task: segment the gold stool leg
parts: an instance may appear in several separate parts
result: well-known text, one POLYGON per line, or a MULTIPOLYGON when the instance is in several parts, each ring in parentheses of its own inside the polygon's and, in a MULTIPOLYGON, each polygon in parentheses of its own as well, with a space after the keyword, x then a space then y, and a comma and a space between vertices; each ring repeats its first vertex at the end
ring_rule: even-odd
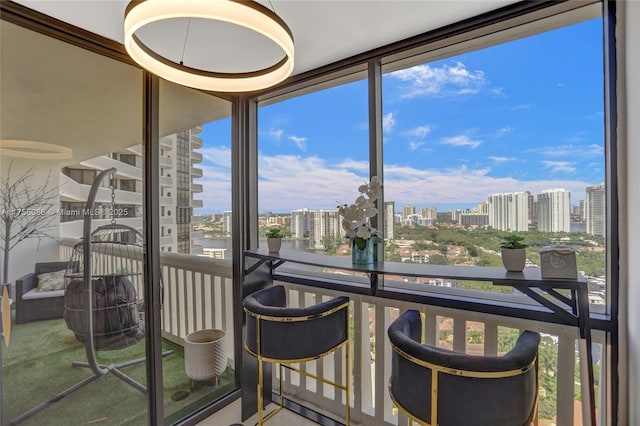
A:
MULTIPOLYGON (((345 348, 345 357, 346 361, 345 374, 346 398, 345 403, 346 401, 346 417, 345 422, 346 426, 350 426, 350 348, 349 333, 347 333, 347 340, 345 348)), ((349 328, 346 329, 349 330, 349 328)))

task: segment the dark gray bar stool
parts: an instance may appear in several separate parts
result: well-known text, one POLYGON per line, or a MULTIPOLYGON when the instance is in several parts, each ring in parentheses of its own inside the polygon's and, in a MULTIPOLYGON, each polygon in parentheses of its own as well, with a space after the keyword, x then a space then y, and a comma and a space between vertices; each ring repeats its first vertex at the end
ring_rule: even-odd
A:
POLYGON ((311 306, 302 308, 287 307, 285 290, 283 286, 273 286, 253 293, 244 299, 244 309, 247 314, 245 349, 258 359, 258 424, 262 425, 283 407, 283 367, 293 370, 333 386, 346 392, 346 425, 350 425, 349 346, 349 298, 339 297, 311 306), (306 362, 319 359, 332 353, 345 345, 346 370, 344 384, 340 384, 295 368, 288 364, 306 362), (262 393, 263 379, 263 362, 278 363, 280 367, 280 399, 278 408, 264 417, 262 393))
POLYGON ((410 310, 405 312, 389 326, 388 333, 393 351, 389 387, 390 396, 395 405, 411 420, 421 425, 458 426, 522 426, 537 422, 538 373, 537 358, 540 334, 525 330, 519 337, 513 349, 503 356, 478 356, 459 353, 427 345, 421 344, 422 322, 418 311, 410 310))

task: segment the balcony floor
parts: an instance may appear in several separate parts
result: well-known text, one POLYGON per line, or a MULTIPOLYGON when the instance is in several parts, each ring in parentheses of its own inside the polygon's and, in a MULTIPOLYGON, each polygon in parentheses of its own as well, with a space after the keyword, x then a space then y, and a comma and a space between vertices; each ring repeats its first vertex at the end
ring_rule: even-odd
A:
MULTIPOLYGON (((92 375, 89 369, 70 366, 73 361, 87 361, 84 346, 77 341, 62 319, 12 325, 10 346, 2 350, 3 374, 3 406, 1 424, 9 424, 11 420, 92 375)), ((24 425, 51 425, 86 424, 100 422, 122 425, 137 425, 146 423, 147 396, 111 374, 107 374, 70 394, 24 421, 24 425)), ((163 369, 165 409, 166 422, 171 423, 234 389, 234 372, 229 368, 220 379, 218 388, 206 383, 198 383, 191 390, 190 380, 185 374, 183 348, 164 339, 163 350, 173 350, 172 354, 163 359, 163 369)), ((119 350, 98 352, 98 363, 109 365, 143 357, 145 348, 143 340, 130 347, 119 350)), ((144 362, 123 368, 123 372, 142 384, 146 383, 144 362)))
MULTIPOLYGON (((227 426, 234 425, 253 426, 257 424, 257 415, 253 416, 244 422, 240 422, 241 414, 241 400, 238 400, 219 411, 207 419, 199 423, 198 426, 227 426)), ((288 410, 282 410, 267 421, 268 426, 307 426, 316 425, 317 423, 311 421, 288 410)), ((273 405, 267 408, 268 412, 276 406, 272 404, 273 405)))

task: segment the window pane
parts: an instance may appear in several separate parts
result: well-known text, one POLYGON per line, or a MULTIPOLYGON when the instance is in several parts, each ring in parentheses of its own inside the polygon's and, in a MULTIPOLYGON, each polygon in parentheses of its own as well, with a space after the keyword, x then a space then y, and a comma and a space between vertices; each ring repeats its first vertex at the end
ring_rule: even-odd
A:
MULTIPOLYGON (((406 262, 459 265, 502 266, 500 255, 500 237, 514 232, 524 237, 527 244, 527 267, 539 267, 539 248, 543 246, 568 246, 576 250, 578 268, 589 280, 592 303, 605 303, 605 195, 602 19, 598 18, 488 47, 404 68, 399 64, 390 64, 383 78, 384 121, 395 124, 384 129, 384 168, 385 198, 389 212, 394 211, 393 228, 387 223, 385 259, 406 262)), ((501 287, 474 283, 452 282, 450 286, 492 291, 506 291, 501 287)))
POLYGON ((25 156, 9 154, 3 149, 0 155, 0 179, 19 185, 8 191, 1 185, 0 193, 16 207, 29 207, 24 215, 16 215, 10 228, 0 220, 0 235, 11 241, 8 263, 0 263, 4 282, 12 283, 14 317, 8 346, 2 345, 2 424, 88 424, 106 420, 114 424, 148 424, 148 395, 110 371, 103 375, 71 363, 93 362, 84 345, 92 334, 97 364, 111 366, 138 383, 146 384, 142 263, 135 254, 143 251, 140 239, 132 246, 131 235, 142 229, 142 162, 135 168, 130 166, 125 174, 112 154, 142 143, 142 73, 139 69, 15 25, 2 20, 0 38, 2 55, 1 140, 14 139, 20 142, 16 148, 25 150, 25 156), (88 194, 99 173, 111 167, 118 168, 112 193, 109 176, 101 182, 95 201, 87 211, 88 194), (83 221, 91 214, 92 258, 84 259, 82 255, 83 221), (81 295, 90 287, 92 291, 93 330, 85 330, 83 320, 87 307, 81 295), (34 142, 47 143, 53 155, 43 157, 28 147, 34 142), (88 283, 78 275, 88 264, 95 279, 88 283), (121 228, 106 233, 103 226, 111 223, 112 217, 121 228), (92 375, 95 381, 73 388, 92 375), (119 363, 137 360, 121 370, 119 363), (99 231, 103 243, 95 243, 99 231), (21 238, 26 235, 43 238, 21 238))
POLYGON ((369 180, 369 164, 367 98, 367 85, 365 79, 319 90, 259 108, 258 138, 259 144, 259 202, 261 247, 266 246, 265 235, 270 228, 281 228, 284 232, 283 249, 301 250, 340 256, 351 256, 351 250, 345 236, 337 209, 338 204, 353 203, 359 194, 356 188, 369 180))
POLYGON ((231 252, 230 237, 225 236, 221 248, 211 232, 216 227, 215 214, 230 207, 230 124, 231 105, 228 101, 161 80, 160 89, 160 195, 160 238, 159 245, 163 290, 162 328, 165 349, 175 352, 163 358, 165 409, 165 424, 174 423, 212 403, 235 389, 233 316, 231 264, 207 257, 211 253, 221 253, 221 259, 231 252))

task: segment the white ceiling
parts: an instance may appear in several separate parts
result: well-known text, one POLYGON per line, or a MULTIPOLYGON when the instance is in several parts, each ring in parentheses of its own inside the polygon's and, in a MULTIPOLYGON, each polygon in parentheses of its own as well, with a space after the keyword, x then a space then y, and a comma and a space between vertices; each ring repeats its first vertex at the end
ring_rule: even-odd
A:
MULTIPOLYGON (((298 74, 375 48, 441 27, 516 2, 504 0, 330 0, 259 0, 261 4, 273 10, 288 24, 294 35, 296 53, 294 74, 298 74)), ((188 48, 200 68, 224 70, 220 67, 248 66, 253 70, 278 61, 281 53, 253 35, 227 24, 214 28, 212 23, 208 23, 210 33, 188 37, 188 48), (234 56, 225 59, 225 63, 216 62, 222 52, 233 52, 234 56), (214 40, 222 40, 218 46, 214 45, 214 40), (220 37, 220 30, 227 36, 220 37)), ((123 43, 123 17, 128 0, 16 0, 21 4, 45 14, 119 42, 123 43)), ((175 46, 176 51, 173 55, 169 52, 164 53, 169 57, 181 56, 185 37, 186 22, 175 21, 170 23, 157 24, 145 34, 145 42, 151 46, 175 46)), ((186 64, 189 53, 184 51, 186 64)))
MULTIPOLYGON (((3 121, 0 131, 0 139, 37 141, 73 148, 74 155, 69 164, 102 154, 106 146, 115 151, 140 143, 142 106, 141 99, 142 74, 138 69, 0 20, 1 61, 0 104, 3 121)), ((271 0, 276 11, 288 24, 293 32, 296 46, 295 73, 300 73, 324 65, 506 5, 512 2, 483 0, 467 1, 456 0, 440 1, 357 1, 271 0)), ((23 5, 121 43, 123 39, 123 16, 128 0, 17 0, 23 5)), ((169 83, 161 85, 161 135, 217 120, 230 114, 230 102, 169 83)), ((208 54, 201 54, 199 60, 215 59, 211 45, 221 39, 226 47, 248 64, 259 67, 267 49, 249 35, 227 26, 232 35, 192 37, 189 41, 207 49, 208 54)), ((162 43, 163 39, 178 45, 183 36, 165 37, 170 31, 157 28, 145 35, 147 44, 162 43)), ((269 0, 260 2, 270 7, 269 0)))

